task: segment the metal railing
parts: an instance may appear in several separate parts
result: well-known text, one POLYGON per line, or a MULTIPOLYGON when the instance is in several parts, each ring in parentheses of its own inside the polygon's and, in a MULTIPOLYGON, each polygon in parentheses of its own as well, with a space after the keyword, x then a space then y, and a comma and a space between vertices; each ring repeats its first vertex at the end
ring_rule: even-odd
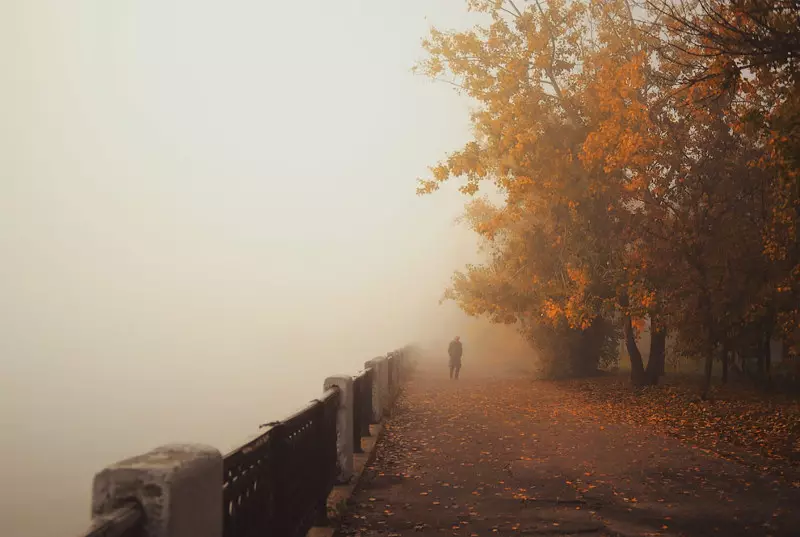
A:
POLYGON ((267 536, 304 537, 311 526, 324 524, 326 517, 326 501, 334 485, 337 461, 336 450, 336 423, 340 392, 336 387, 325 392, 321 398, 284 420, 268 424, 269 429, 257 438, 225 455, 223 492, 224 508, 224 537, 260 537, 267 536))
POLYGON ((89 529, 80 536, 82 537, 141 537, 143 533, 145 517, 143 511, 139 505, 135 503, 130 504, 120 507, 106 514, 100 515, 93 518, 92 523, 89 529))
MULTIPOLYGON (((321 397, 284 420, 263 425, 264 432, 229 452, 223 459, 223 528, 222 537, 305 537, 312 526, 327 525, 327 502, 341 469, 337 449, 340 405, 343 392, 336 386, 325 391, 321 397)), ((355 452, 363 452, 361 442, 363 437, 370 436, 370 425, 379 414, 373 408, 373 394, 385 405, 381 390, 388 388, 390 398, 397 394, 405 366, 402 350, 387 354, 388 386, 379 388, 378 369, 370 367, 353 377, 352 432, 355 452)), ((147 515, 141 505, 133 501, 109 512, 94 517, 90 527, 81 537, 146 537, 147 515)))

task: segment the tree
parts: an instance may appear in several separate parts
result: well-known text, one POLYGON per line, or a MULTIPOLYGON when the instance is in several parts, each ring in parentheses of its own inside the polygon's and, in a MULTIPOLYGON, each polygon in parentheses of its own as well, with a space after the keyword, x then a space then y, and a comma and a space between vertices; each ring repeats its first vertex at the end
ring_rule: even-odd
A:
POLYGON ((769 335, 778 330, 786 337, 797 331, 800 272, 797 241, 797 182, 795 142, 767 128, 791 117, 792 92, 765 67, 748 79, 736 62, 698 47, 697 38, 664 9, 612 0, 599 2, 536 1, 523 5, 507 0, 471 0, 468 7, 489 16, 490 24, 463 33, 434 30, 424 44, 429 56, 418 68, 432 78, 443 78, 473 98, 479 106, 472 116, 475 138, 432 169, 432 178, 421 181, 419 192, 426 195, 451 178, 462 178, 464 194, 474 197, 483 181, 491 181, 505 196, 498 207, 479 199, 470 204, 465 219, 486 242, 490 261, 457 274, 448 293, 466 312, 519 326, 560 374, 586 372, 607 358, 621 327, 631 362, 633 382, 655 384, 664 371, 666 333, 674 333, 678 349, 705 360, 704 394, 708 392, 714 359, 756 338, 768 377, 769 335), (648 317, 652 331, 650 359, 645 367, 636 337, 638 323, 648 317), (741 74, 731 85, 730 71, 741 74))
POLYGON ((650 5, 663 16, 669 47, 665 52, 665 60, 678 66, 676 84, 691 88, 700 88, 704 103, 726 99, 734 103, 739 116, 729 123, 734 130, 747 132, 753 146, 763 150, 748 163, 764 171, 764 178, 759 192, 762 217, 757 224, 763 236, 761 248, 766 258, 762 280, 764 285, 759 301, 752 307, 758 314, 753 325, 758 327, 762 348, 759 363, 769 368, 769 339, 773 332, 783 338, 796 353, 800 352, 800 250, 798 246, 798 223, 800 219, 800 87, 800 34, 796 31, 800 20, 800 4, 794 1, 734 0, 703 0, 682 3, 654 2, 650 5))
MULTIPOLYGON (((606 94, 616 83, 623 92, 630 77, 636 77, 635 62, 640 62, 640 43, 625 2, 590 4, 557 1, 535 2, 522 7, 511 1, 471 1, 470 8, 488 15, 492 24, 465 32, 444 32, 434 29, 424 45, 430 56, 418 68, 432 78, 445 79, 475 99, 480 107, 472 116, 475 138, 432 169, 432 178, 421 182, 420 193, 430 193, 452 176, 466 179, 461 191, 474 196, 481 181, 490 180, 505 194, 505 203, 491 213, 481 207, 481 218, 473 218, 473 228, 492 245, 492 261, 487 266, 469 267, 465 274, 457 274, 448 296, 457 300, 466 312, 488 315, 502 322, 519 322, 540 347, 546 343, 557 357, 585 353, 577 342, 599 337, 603 348, 613 348, 612 321, 620 315, 622 295, 629 310, 631 292, 617 292, 626 278, 625 259, 630 240, 625 230, 624 205, 624 175, 585 165, 579 157, 607 102, 606 94), (607 79, 608 88, 600 88, 596 82, 601 72, 623 73, 618 79, 607 79)), ((603 351, 585 360, 596 366, 603 351)))

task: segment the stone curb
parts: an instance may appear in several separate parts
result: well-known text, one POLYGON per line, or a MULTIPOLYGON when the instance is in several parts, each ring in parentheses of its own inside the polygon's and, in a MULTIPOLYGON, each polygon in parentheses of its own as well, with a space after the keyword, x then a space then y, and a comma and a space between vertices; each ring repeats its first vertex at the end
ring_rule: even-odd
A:
POLYGON ((307 537, 338 537, 341 519, 350 509, 350 501, 355 491, 361 483, 368 467, 375 459, 378 446, 383 438, 385 430, 385 421, 381 423, 370 425, 370 436, 362 439, 363 453, 355 453, 354 458, 354 475, 349 483, 335 486, 328 498, 327 502, 328 512, 335 512, 331 517, 331 525, 327 527, 314 527, 308 532, 307 537))

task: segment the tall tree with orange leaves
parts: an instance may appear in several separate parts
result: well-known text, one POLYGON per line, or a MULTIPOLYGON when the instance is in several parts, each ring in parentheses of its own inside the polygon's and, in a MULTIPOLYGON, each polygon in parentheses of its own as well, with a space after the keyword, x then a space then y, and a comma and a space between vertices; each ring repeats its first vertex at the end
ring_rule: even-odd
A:
MULTIPOLYGON (((432 78, 448 80, 477 101, 480 107, 472 116, 475 138, 432 169, 432 178, 421 182, 421 194, 433 192, 440 183, 456 176, 463 180, 462 193, 475 195, 482 181, 492 181, 506 196, 501 208, 475 204, 469 216, 474 229, 491 244, 492 262, 458 273, 448 294, 468 313, 489 315, 499 322, 517 322, 559 371, 585 372, 614 351, 617 320, 624 316, 630 349, 636 346, 630 317, 645 315, 655 302, 644 278, 632 279, 627 265, 631 258, 630 213, 626 174, 583 161, 584 147, 614 102, 606 94, 613 91, 630 92, 639 78, 638 68, 646 56, 646 45, 624 1, 580 3, 555 0, 518 3, 507 0, 468 1, 469 8, 489 16, 491 24, 464 32, 445 32, 434 29, 424 45, 430 56, 418 68, 432 78)), ((635 381, 642 382, 645 372, 639 352, 631 352, 635 381)))
MULTIPOLYGON (((699 68, 712 72, 725 68, 715 57, 704 58, 672 27, 664 27, 664 10, 617 0, 587 2, 471 0, 467 7, 488 15, 491 24, 465 32, 432 31, 424 45, 430 56, 418 67, 432 78, 445 78, 480 104, 473 116, 475 138, 432 169, 432 178, 420 182, 420 193, 429 193, 454 176, 463 180, 462 192, 473 197, 483 181, 492 181, 505 195, 504 203, 494 208, 483 201, 473 201, 466 215, 474 230, 489 243, 490 262, 457 273, 447 296, 458 301, 465 311, 501 322, 518 323, 557 372, 578 373, 594 368, 613 347, 616 329, 623 329, 635 383, 655 383, 663 370, 667 329, 676 335, 679 350, 706 360, 706 392, 715 356, 747 341, 753 332, 770 334, 776 322, 793 314, 777 294, 792 278, 791 264, 770 251, 791 259, 792 222, 776 227, 781 215, 775 169, 769 169, 770 142, 747 127, 747 111, 735 92, 724 99, 708 99, 715 89, 712 76, 688 87, 680 81, 699 68), (645 368, 636 340, 636 319, 650 318, 652 331, 650 360, 645 368)), ((777 90, 744 85, 751 99, 765 101, 777 90)))

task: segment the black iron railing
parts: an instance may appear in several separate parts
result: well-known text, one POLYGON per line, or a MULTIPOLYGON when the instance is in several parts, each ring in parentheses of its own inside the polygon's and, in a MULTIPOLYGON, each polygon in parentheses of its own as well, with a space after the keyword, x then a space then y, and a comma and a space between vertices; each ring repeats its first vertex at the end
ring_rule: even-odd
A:
POLYGON ((224 459, 224 537, 304 537, 311 526, 324 524, 326 517, 326 501, 333 487, 337 471, 336 424, 340 393, 337 387, 325 392, 321 398, 283 421, 269 424, 269 429, 257 438, 230 452, 224 459))
MULTIPOLYGON (((329 388, 321 397, 282 421, 266 424, 263 433, 228 453, 223 460, 223 537, 304 537, 312 526, 326 525, 328 498, 339 476, 345 481, 352 476, 352 455, 338 437, 340 424, 352 421, 354 452, 363 452, 361 439, 370 435, 370 424, 388 410, 386 406, 397 394, 404 376, 406 356, 404 349, 390 353, 387 357, 389 386, 384 387, 376 372, 383 374, 383 367, 370 366, 353 378, 353 395, 352 416, 340 415, 344 410, 341 387, 329 388), (380 409, 373 409, 374 400, 380 401, 380 409)), ((145 537, 148 516, 161 517, 160 507, 151 512, 134 500, 93 518, 91 526, 81 537, 145 537)))
POLYGON ((137 503, 132 503, 114 510, 106 514, 97 516, 93 518, 91 527, 80 537, 139 537, 143 536, 145 516, 143 511, 137 503))
POLYGON ((275 437, 270 430, 228 454, 224 459, 223 481, 224 535, 242 537, 265 535, 276 525, 276 510, 277 484, 274 478, 276 474, 275 437))

